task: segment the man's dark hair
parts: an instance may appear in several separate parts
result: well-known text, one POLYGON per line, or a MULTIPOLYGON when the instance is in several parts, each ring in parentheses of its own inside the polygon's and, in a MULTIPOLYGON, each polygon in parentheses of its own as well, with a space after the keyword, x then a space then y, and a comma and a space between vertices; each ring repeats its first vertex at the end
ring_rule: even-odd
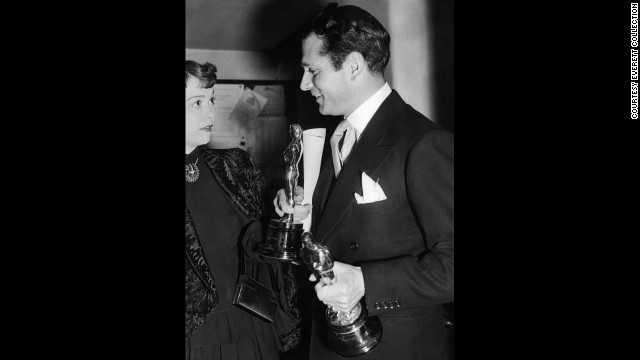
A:
POLYGON ((217 79, 216 74, 217 68, 212 64, 208 63, 201 64, 190 60, 186 60, 185 77, 185 87, 186 87, 190 76, 195 78, 199 80, 203 86, 203 88, 211 88, 215 84, 217 79))
POLYGON ((348 5, 344 6, 327 8, 313 19, 305 28, 302 33, 302 42, 313 33, 324 42, 320 49, 320 56, 328 55, 335 70, 340 70, 347 55, 355 51, 362 54, 370 72, 382 75, 389 61, 390 55, 390 35, 378 20, 366 11, 356 6, 348 5))

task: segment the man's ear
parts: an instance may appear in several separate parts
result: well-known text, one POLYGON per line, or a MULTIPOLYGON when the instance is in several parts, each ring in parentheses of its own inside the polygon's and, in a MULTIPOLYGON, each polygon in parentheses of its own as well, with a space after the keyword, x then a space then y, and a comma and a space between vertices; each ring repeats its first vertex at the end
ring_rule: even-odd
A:
POLYGON ((345 64, 348 68, 349 75, 352 80, 356 78, 361 74, 362 74, 365 69, 366 63, 361 53, 357 52, 353 52, 348 55, 346 59, 345 64))

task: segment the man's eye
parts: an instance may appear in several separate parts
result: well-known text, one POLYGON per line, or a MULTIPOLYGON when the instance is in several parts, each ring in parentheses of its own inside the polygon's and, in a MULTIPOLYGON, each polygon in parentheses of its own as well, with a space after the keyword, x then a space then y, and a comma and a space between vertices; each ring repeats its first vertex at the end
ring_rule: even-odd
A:
POLYGON ((200 107, 201 103, 201 102, 202 101, 198 100, 194 102, 193 106, 196 107, 200 107))
POLYGON ((210 105, 214 105, 215 101, 215 99, 216 98, 212 97, 209 102, 212 104, 210 105))

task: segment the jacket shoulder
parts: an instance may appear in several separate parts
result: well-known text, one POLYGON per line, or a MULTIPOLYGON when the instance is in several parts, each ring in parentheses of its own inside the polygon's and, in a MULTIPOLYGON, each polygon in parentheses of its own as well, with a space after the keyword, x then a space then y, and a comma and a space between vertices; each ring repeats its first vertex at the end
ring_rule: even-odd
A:
POLYGON ((429 137, 443 135, 446 137, 453 137, 453 133, 445 129, 441 126, 421 113, 416 110, 410 105, 405 103, 396 114, 391 125, 388 127, 387 135, 406 145, 410 146, 424 137, 429 137))

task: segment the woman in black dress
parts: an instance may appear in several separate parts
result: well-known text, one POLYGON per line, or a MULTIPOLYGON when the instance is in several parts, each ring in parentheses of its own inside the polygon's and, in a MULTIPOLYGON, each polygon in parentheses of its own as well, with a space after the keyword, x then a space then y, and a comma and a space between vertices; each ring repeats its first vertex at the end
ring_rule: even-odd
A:
POLYGON ((265 263, 260 261, 253 251, 255 244, 261 241, 261 219, 263 208, 261 192, 264 181, 260 171, 251 157, 241 149, 209 149, 204 146, 209 142, 213 124, 213 86, 216 80, 216 69, 214 65, 186 61, 185 82, 186 86, 185 217, 185 339, 185 359, 247 359, 278 359, 278 353, 295 347, 300 337, 300 312, 295 306, 297 287, 291 264, 269 264, 275 271, 281 306, 272 324, 231 304, 238 275, 239 253, 247 260, 247 272, 268 287, 273 287, 265 263))

